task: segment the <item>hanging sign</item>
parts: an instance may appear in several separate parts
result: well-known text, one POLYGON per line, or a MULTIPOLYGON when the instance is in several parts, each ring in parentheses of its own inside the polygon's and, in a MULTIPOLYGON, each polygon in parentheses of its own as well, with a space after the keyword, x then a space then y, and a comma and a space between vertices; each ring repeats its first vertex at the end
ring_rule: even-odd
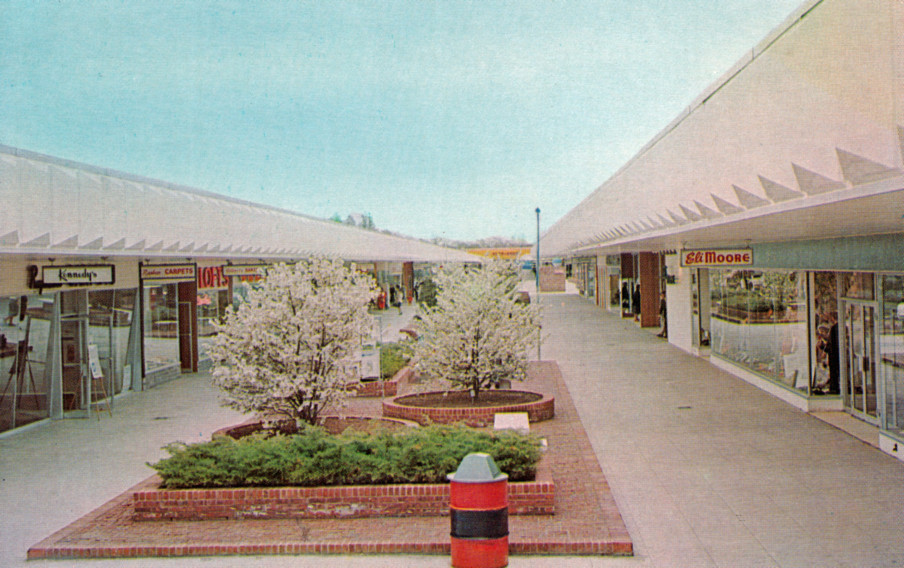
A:
POLYGON ((146 265, 141 267, 140 277, 144 280, 194 280, 196 272, 194 264, 175 264, 171 265, 146 265))
POLYGON ((81 285, 114 284, 114 265, 69 265, 67 266, 42 266, 42 277, 44 285, 68 285, 72 286, 81 285))
POLYGON ((197 283, 198 289, 221 289, 228 286, 228 282, 222 266, 209 266, 207 267, 198 267, 198 272, 197 283))
POLYGON ((266 265, 227 265, 222 267, 222 272, 224 276, 236 277, 249 276, 262 276, 266 268, 266 265))
POLYGON ((753 264, 753 253, 752 249, 707 249, 705 250, 684 250, 680 252, 681 265, 686 267, 699 266, 748 266, 753 264))

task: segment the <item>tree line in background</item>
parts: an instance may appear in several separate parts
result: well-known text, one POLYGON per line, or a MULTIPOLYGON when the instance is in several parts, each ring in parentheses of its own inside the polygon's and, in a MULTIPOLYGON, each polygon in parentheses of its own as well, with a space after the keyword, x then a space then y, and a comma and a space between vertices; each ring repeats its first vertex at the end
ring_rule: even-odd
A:
MULTIPOLYGON (((425 242, 445 247, 458 249, 483 248, 519 247, 532 245, 522 237, 512 237, 493 236, 471 241, 458 240, 442 237, 434 237, 430 239, 419 239, 425 242)), ((378 228, 375 223, 370 213, 351 213, 343 219, 339 213, 335 213, 329 218, 333 222, 397 236, 406 236, 387 230, 378 228)))

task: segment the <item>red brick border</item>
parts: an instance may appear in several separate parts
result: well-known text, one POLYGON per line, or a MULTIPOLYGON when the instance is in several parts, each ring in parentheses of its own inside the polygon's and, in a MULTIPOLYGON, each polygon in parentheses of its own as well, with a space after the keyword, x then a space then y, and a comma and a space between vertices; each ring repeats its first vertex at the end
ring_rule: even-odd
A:
MULTIPOLYGON (((33 545, 28 551, 28 559, 139 557, 173 557, 223 555, 306 554, 450 554, 449 519, 445 517, 384 517, 378 522, 371 518, 350 519, 280 519, 266 520, 142 522, 133 521, 132 493, 149 489, 154 479, 150 478, 33 545)), ((561 399, 557 419, 537 425, 536 431, 549 439, 549 453, 539 464, 538 479, 554 479, 557 488, 556 514, 544 517, 519 515, 510 517, 510 555, 558 554, 571 555, 632 555, 633 545, 596 457, 561 375, 554 362, 536 362, 529 369, 529 376, 544 386, 539 390, 556 394, 561 399)))
POLYGON ((456 408, 422 407, 408 406, 397 402, 402 397, 382 402, 382 411, 384 417, 396 418, 415 421, 421 424, 433 423, 446 424, 461 422, 473 427, 484 427, 493 425, 495 413, 512 412, 527 412, 529 422, 539 422, 552 419, 555 415, 555 398, 550 395, 542 395, 541 399, 533 402, 492 407, 470 407, 456 408))
MULTIPOLYGON (((180 490, 152 489, 136 491, 132 495, 135 521, 304 518, 348 518, 426 516, 443 516, 449 514, 449 484, 407 484, 401 485, 205 489, 186 489, 180 490)), ((508 483, 509 515, 549 515, 555 513, 555 484, 551 481, 508 483)))
POLYGON ((346 390, 354 393, 355 397, 393 397, 397 395, 399 384, 405 381, 410 381, 414 374, 414 365, 410 362, 403 367, 389 380, 379 380, 364 382, 354 382, 346 384, 346 390))
MULTIPOLYGON (((122 547, 104 546, 45 549, 29 549, 27 560, 39 559, 177 557, 231 555, 251 555, 361 554, 450 554, 450 542, 361 543, 357 542, 333 543, 294 543, 281 543, 217 545, 132 546, 122 547)), ((633 554, 633 547, 630 541, 604 542, 562 542, 553 544, 546 542, 509 542, 510 555, 614 555, 629 556, 633 554)))

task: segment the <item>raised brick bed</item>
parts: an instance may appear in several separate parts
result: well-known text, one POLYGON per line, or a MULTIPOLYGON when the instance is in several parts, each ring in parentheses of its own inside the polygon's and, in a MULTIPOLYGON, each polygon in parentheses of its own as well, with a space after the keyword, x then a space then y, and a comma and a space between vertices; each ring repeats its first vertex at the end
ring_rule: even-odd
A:
POLYGON ((485 427, 493 425, 495 413, 522 412, 527 412, 529 422, 539 422, 551 419, 555 416, 555 400, 553 396, 547 395, 540 395, 540 399, 532 402, 486 407, 429 407, 404 405, 405 396, 382 402, 382 411, 384 417, 415 421, 421 424, 433 423, 444 424, 451 424, 461 422, 473 427, 485 427))
POLYGON ((414 374, 414 366, 410 364, 400 369, 390 380, 379 380, 364 382, 353 382, 346 385, 346 390, 352 392, 358 397, 395 397, 398 393, 398 387, 401 382, 411 380, 414 374))
MULTIPOLYGON (((243 519, 319 518, 408 517, 442 516, 449 514, 449 484, 408 484, 364 486, 252 488, 169 490, 161 489, 137 491, 132 496, 134 510, 133 519, 137 521, 243 519)), ((508 483, 509 515, 549 515, 555 513, 555 484, 551 481, 508 483)))

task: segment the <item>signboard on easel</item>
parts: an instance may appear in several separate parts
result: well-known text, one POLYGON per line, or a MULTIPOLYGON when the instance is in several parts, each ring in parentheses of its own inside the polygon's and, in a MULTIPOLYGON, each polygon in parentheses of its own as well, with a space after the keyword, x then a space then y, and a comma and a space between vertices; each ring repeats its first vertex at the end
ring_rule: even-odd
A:
POLYGON ((98 346, 95 344, 89 344, 88 348, 89 366, 89 370, 93 379, 103 379, 103 373, 100 362, 98 351, 98 346))

